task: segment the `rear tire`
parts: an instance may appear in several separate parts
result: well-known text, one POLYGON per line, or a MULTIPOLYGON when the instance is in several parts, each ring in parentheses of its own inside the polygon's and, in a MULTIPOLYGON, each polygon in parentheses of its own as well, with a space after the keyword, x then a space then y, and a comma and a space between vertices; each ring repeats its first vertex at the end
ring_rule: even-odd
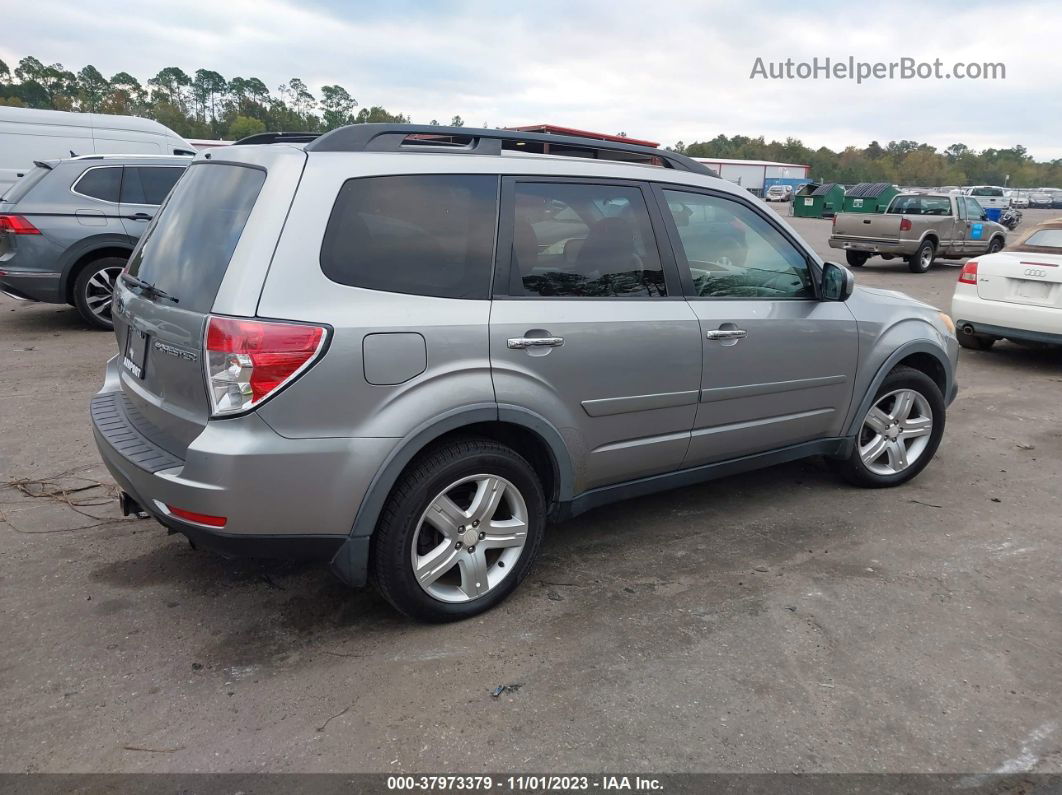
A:
POLYGON ((370 565, 370 578, 381 595, 403 614, 421 621, 444 622, 470 618, 492 608, 508 597, 529 572, 544 534, 546 502, 542 486, 533 466, 511 448, 487 438, 467 438, 443 444, 423 452, 407 469, 393 489, 375 530, 370 565), (500 495, 490 508, 486 497, 500 490, 500 495), (477 512, 477 503, 489 506, 477 512))
POLYGON ((90 327, 99 330, 113 330, 113 321, 111 313, 113 294, 117 280, 126 263, 125 259, 118 257, 105 257, 91 262, 81 270, 75 281, 73 292, 74 305, 81 316, 90 327))
POLYGON ((912 256, 907 259, 909 270, 914 273, 926 273, 930 268, 936 255, 936 246, 932 240, 925 240, 920 245, 916 252, 912 256))
POLYGON ((972 350, 987 351, 995 344, 997 338, 989 336, 977 334, 968 334, 961 332, 956 336, 961 347, 972 350))
POLYGON ((846 260, 849 266, 854 267, 863 267, 870 257, 870 254, 864 252, 846 251, 846 260))
POLYGON ((831 459, 831 467, 851 484, 866 488, 880 488, 900 485, 914 478, 926 467, 936 452, 944 430, 946 415, 945 401, 937 384, 922 371, 900 365, 887 375, 877 392, 871 407, 860 421, 852 451, 846 459, 831 459))

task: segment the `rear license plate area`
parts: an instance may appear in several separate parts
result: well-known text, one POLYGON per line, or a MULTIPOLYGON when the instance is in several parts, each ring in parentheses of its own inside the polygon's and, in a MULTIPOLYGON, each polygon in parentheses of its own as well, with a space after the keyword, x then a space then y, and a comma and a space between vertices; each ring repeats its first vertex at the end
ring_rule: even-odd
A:
POLYGON ((143 380, 146 364, 146 356, 148 345, 148 334, 131 326, 127 330, 125 352, 123 358, 123 367, 136 378, 143 380))
POLYGON ((1040 301, 1045 301, 1050 297, 1051 285, 1052 284, 1027 280, 1019 280, 1016 286, 1015 294, 1019 297, 1031 300, 1040 301))

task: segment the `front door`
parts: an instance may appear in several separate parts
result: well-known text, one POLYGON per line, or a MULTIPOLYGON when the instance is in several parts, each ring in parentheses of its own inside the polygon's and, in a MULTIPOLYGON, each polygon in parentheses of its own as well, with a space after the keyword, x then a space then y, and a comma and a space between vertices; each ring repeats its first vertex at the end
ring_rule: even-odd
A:
POLYGON ((573 458, 577 491, 678 469, 685 456, 697 406, 701 371, 700 326, 683 295, 673 261, 660 253, 657 243, 663 236, 659 218, 650 217, 651 190, 644 184, 616 181, 555 180, 531 177, 506 179, 503 184, 499 253, 490 324, 490 357, 496 395, 500 406, 516 405, 539 415, 560 431, 573 458))
POLYGON ((967 222, 964 226, 964 235, 963 252, 965 256, 972 256, 987 251, 990 234, 986 224, 988 218, 984 209, 977 200, 966 197, 956 199, 965 203, 967 212, 967 222))
POLYGON ((690 305, 700 321, 703 363, 700 396, 689 452, 683 466, 689 467, 777 449, 812 440, 840 435, 851 398, 857 358, 857 328, 853 315, 843 303, 818 301, 815 273, 802 249, 765 210, 724 194, 660 188, 658 192, 690 305))

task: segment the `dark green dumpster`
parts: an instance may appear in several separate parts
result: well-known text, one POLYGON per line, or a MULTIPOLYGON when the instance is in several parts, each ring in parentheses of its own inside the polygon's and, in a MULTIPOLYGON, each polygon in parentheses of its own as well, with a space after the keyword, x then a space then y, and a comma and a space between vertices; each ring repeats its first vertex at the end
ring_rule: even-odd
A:
POLYGON ((888 183, 859 183, 851 188, 844 194, 843 211, 853 213, 884 213, 892 199, 900 192, 895 185, 888 183))
POLYGON ((793 215, 800 217, 820 218, 832 216, 840 211, 844 198, 844 188, 838 183, 825 183, 820 185, 810 184, 804 185, 797 193, 793 201, 793 215))

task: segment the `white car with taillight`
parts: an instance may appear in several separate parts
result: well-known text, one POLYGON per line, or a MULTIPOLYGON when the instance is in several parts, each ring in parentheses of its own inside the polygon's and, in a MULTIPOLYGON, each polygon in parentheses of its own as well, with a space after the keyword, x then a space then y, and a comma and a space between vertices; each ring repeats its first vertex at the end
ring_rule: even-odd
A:
POLYGON ((1041 343, 1062 345, 1062 217, 1034 227, 1016 243, 997 253, 979 256, 964 263, 954 294, 951 311, 960 345, 971 349, 986 350, 1002 337, 1020 343, 1041 343))

